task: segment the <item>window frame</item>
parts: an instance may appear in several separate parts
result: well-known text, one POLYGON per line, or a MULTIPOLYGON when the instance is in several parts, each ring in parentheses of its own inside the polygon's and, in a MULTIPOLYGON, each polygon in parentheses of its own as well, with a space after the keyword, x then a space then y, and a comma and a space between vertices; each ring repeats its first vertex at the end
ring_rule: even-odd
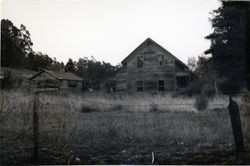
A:
POLYGON ((164 80, 158 80, 158 91, 161 92, 165 91, 166 89, 166 82, 168 81, 164 80), (160 83, 161 81, 161 85, 160 83), (163 84, 162 85, 162 83, 163 83, 163 84))
POLYGON ((115 80, 113 81, 112 82, 111 91, 113 92, 117 92, 117 81, 115 80))
POLYGON ((144 90, 144 80, 137 80, 136 83, 136 88, 137 92, 143 92, 144 90), (140 85, 139 83, 140 81, 140 85))
POLYGON ((139 68, 144 68, 144 55, 137 55, 136 64, 138 69, 139 68), (141 61, 142 59, 141 64, 143 66, 138 66, 140 65, 139 62, 140 58, 142 58, 141 61))
POLYGON ((67 86, 70 88, 77 88, 78 86, 78 81, 72 80, 67 80, 67 86))
POLYGON ((159 68, 160 67, 164 67, 165 65, 165 56, 160 54, 161 55, 158 55, 159 68))

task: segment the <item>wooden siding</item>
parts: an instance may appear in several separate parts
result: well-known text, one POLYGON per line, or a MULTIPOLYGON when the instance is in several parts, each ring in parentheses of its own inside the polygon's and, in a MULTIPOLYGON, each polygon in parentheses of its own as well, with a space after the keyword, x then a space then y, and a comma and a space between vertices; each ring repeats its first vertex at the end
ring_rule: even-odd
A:
POLYGON ((176 86, 175 73, 175 64, 167 66, 169 65, 160 66, 160 62, 159 58, 163 55, 165 59, 165 61, 173 61, 174 63, 174 59, 173 59, 165 53, 152 45, 141 50, 137 55, 130 58, 127 62, 127 66, 121 71, 114 75, 114 76, 110 78, 115 81, 117 86, 117 91, 121 91, 125 90, 129 92, 132 92, 137 91, 137 87, 136 82, 140 80, 141 81, 143 81, 144 85, 144 91, 158 91, 159 87, 158 86, 158 81, 160 80, 164 80, 165 82, 165 90, 168 91, 175 91, 176 86), (142 68, 138 68, 137 65, 137 56, 143 56, 144 62, 144 64, 142 68))

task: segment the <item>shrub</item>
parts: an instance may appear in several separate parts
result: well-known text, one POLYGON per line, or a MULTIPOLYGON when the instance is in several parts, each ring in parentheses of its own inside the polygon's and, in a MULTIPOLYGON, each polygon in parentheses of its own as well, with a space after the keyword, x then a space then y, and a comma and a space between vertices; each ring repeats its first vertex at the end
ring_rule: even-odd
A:
POLYGON ((150 108, 149 111, 152 112, 159 112, 158 106, 156 104, 152 104, 151 106, 150 104, 150 108))
POLYGON ((205 84, 207 84, 209 81, 206 79, 202 78, 198 80, 199 81, 194 82, 191 84, 185 89, 180 92, 182 94, 186 95, 191 96, 199 94, 201 94, 201 90, 205 84))
POLYGON ((92 108, 89 106, 82 106, 81 111, 83 113, 87 113, 96 112, 97 110, 93 108, 92 108))
POLYGON ((208 97, 214 97, 216 93, 216 91, 213 85, 211 84, 205 84, 202 89, 201 92, 202 93, 206 95, 208 97))
POLYGON ((200 95, 196 96, 194 105, 197 110, 201 111, 206 109, 208 105, 208 101, 209 101, 207 96, 203 93, 200 95))
POLYGON ((185 89, 180 92, 180 94, 191 96, 201 94, 203 93, 209 97, 211 97, 215 95, 216 91, 214 86, 214 82, 213 81, 206 78, 201 78, 197 81, 192 83, 185 89))
POLYGON ((119 104, 112 107, 113 112, 114 111, 119 111, 123 109, 123 106, 119 104))

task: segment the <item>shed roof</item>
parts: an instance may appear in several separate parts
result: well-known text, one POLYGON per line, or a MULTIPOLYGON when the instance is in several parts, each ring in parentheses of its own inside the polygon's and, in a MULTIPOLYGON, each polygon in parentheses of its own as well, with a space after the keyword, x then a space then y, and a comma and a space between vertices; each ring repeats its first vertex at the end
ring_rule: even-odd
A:
POLYGON ((40 75, 44 72, 48 73, 50 75, 55 78, 59 80, 70 80, 79 81, 83 81, 83 79, 81 77, 77 76, 74 74, 70 72, 56 72, 43 69, 43 70, 39 72, 30 78, 30 80, 31 80, 40 75))

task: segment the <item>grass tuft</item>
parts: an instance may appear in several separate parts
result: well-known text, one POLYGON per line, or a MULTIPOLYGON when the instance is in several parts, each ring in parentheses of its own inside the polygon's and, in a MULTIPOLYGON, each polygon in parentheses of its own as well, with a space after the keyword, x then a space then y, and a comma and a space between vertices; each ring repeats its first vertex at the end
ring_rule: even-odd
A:
POLYGON ((203 94, 199 95, 195 98, 195 103, 194 104, 197 109, 197 110, 202 111, 206 109, 207 109, 209 100, 208 97, 207 97, 203 94))
POLYGON ((88 106, 84 105, 83 105, 81 109, 82 114, 83 113, 87 113, 96 112, 97 110, 88 106))

